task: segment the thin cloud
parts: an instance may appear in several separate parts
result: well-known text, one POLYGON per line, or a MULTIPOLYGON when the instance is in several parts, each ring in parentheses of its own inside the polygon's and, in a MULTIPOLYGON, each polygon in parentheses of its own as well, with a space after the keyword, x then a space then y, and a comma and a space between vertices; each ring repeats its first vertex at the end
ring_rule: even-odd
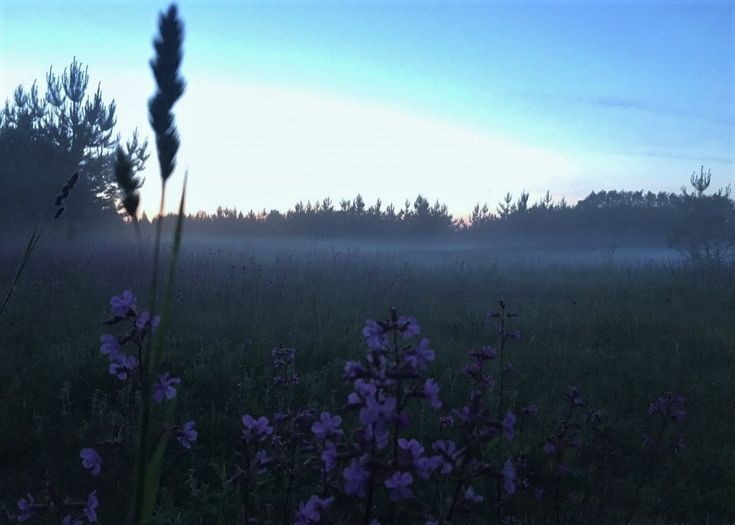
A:
POLYGON ((715 117, 672 105, 661 104, 635 99, 606 95, 602 95, 593 97, 555 93, 543 93, 523 91, 519 93, 522 97, 530 97, 540 99, 551 100, 571 104, 576 104, 628 111, 636 111, 681 117, 684 118, 702 120, 720 126, 731 127, 735 125, 735 119, 729 116, 721 117, 715 117))

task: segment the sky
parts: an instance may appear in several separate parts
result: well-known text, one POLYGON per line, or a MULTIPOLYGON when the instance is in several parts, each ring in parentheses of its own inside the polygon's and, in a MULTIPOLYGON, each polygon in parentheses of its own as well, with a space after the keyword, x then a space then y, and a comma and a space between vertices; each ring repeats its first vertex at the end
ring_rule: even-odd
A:
MULTIPOLYGON (((244 210, 287 209, 298 201, 352 198, 360 192, 369 204, 378 198, 399 205, 419 194, 447 204, 456 217, 468 214, 476 202, 495 205, 506 192, 530 191, 533 201, 549 188, 553 196, 574 202, 595 189, 678 190, 701 165, 712 170, 713 186, 725 186, 735 179, 735 2, 567 1, 466 2, 458 1, 260 1, 184 0, 178 4, 186 33, 182 73, 188 88, 174 110, 182 144, 169 196, 178 193, 185 170, 189 170, 188 211, 211 211, 220 205, 244 210)), ((19 83, 29 86, 37 78, 41 88, 50 65, 59 73, 75 57, 89 67, 90 84, 101 83, 102 94, 118 104, 118 131, 127 139, 135 128, 150 138, 146 102, 155 90, 149 67, 158 14, 168 3, 156 1, 0 0, 0 101, 8 98, 19 83)), ((154 152, 144 173, 143 208, 150 213, 157 208, 160 184, 154 152)))

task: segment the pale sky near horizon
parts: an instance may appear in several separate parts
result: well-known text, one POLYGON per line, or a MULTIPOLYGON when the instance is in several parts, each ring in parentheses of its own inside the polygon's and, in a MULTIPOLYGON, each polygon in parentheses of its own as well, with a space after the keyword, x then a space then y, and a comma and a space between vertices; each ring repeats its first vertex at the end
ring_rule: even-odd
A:
MULTIPOLYGON (((731 2, 597 1, 575 2, 309 1, 238 2, 185 0, 178 3, 186 31, 183 73, 188 89, 174 110, 183 142, 172 183, 173 197, 187 167, 189 171, 189 211, 227 206, 243 210, 286 209, 298 201, 351 198, 360 192, 369 204, 377 199, 398 204, 419 194, 446 203, 455 215, 466 215, 477 201, 494 205, 506 193, 528 189, 536 200, 546 189, 573 202, 595 189, 678 190, 701 164, 712 169, 714 186, 725 186, 735 178, 735 4, 731 2)), ((103 94, 118 103, 118 130, 127 138, 135 127, 150 137, 146 103, 154 89, 148 65, 159 12, 168 2, 138 0, 125 2, 0 0, 0 101, 8 98, 18 83, 42 82, 50 65, 60 73, 74 56, 89 66, 90 84, 101 82, 103 94)), ((159 182, 154 154, 147 170, 142 204, 149 213, 156 208, 159 182)))

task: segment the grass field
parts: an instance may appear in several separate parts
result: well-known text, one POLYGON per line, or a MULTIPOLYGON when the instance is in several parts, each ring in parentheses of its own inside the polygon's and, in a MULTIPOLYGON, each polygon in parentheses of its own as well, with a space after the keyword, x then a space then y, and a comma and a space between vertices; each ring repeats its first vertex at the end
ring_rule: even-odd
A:
MULTIPOLYGON (((642 489, 634 523, 728 523, 735 519, 735 450, 733 429, 735 350, 735 281, 731 272, 699 271, 677 262, 639 263, 595 255, 582 264, 564 263, 564 257, 515 257, 493 250, 431 250, 397 245, 351 248, 323 243, 219 243, 185 239, 178 269, 171 328, 165 335, 164 365, 182 380, 176 399, 177 419, 196 419, 199 438, 188 455, 168 447, 156 517, 158 523, 235 523, 242 519, 245 496, 225 484, 239 451, 242 414, 273 414, 281 402, 272 381, 271 348, 296 347, 300 383, 294 389, 293 405, 340 410, 351 387, 342 379, 344 361, 363 357, 366 348, 361 332, 366 320, 386 318, 389 306, 416 318, 437 355, 428 372, 440 385, 444 405, 461 406, 468 390, 461 368, 467 351, 498 340, 486 315, 502 298, 519 317, 511 323, 522 335, 507 351, 514 368, 506 386, 510 406, 517 410, 534 402, 540 411, 523 436, 535 455, 566 410, 563 398, 569 385, 578 386, 588 406, 601 409, 613 448, 606 471, 611 474, 605 514, 590 513, 602 496, 587 495, 601 473, 581 458, 561 485, 562 523, 623 522, 629 495, 647 470, 643 434, 650 427, 649 404, 669 391, 686 396, 687 419, 675 428, 686 446, 657 462, 642 489)), ((107 360, 98 352, 111 296, 131 288, 144 306, 148 302, 149 262, 132 244, 104 240, 48 241, 37 251, 0 324, 0 503, 12 514, 25 493, 39 493, 47 479, 75 494, 87 494, 93 482, 79 464, 79 449, 94 444, 105 453, 105 439, 132 442, 137 403, 131 389, 107 373, 107 360)), ((93 483, 100 501, 100 523, 118 523, 127 510, 131 455, 127 448, 109 445, 102 476, 93 483)), ((281 521, 279 481, 264 477, 247 491, 258 501, 261 522, 281 521)), ((553 512, 520 500, 505 506, 522 523, 553 522, 553 512)), ((420 410, 412 420, 414 429, 425 440, 444 438, 435 414, 420 410)), ((0 276, 9 281, 18 257, 6 246, 0 276)), ((333 508, 332 522, 351 522, 350 507, 333 508)), ((308 485, 296 488, 292 506, 314 493, 308 485)), ((489 513, 453 522, 494 522, 489 513)), ((419 497, 406 514, 421 513, 419 497)))

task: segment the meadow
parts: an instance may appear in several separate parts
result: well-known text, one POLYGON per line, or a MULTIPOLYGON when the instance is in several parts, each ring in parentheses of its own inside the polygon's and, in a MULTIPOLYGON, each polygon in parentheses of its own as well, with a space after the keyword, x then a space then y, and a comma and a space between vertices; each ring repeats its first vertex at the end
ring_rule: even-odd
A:
POLYGON ((175 4, 159 15, 151 68, 157 88, 147 103, 161 186, 160 211, 151 221, 140 207, 148 141, 135 133, 125 145, 115 133, 115 105, 85 94, 90 77, 76 57, 60 77, 48 71, 46 95, 19 87, 0 115, 0 150, 9 183, 0 244, 0 281, 8 283, 0 315, 0 521, 82 525, 87 523, 365 525, 734 523, 735 519, 735 448, 732 443, 735 297, 733 206, 730 187, 708 192, 712 174, 702 166, 681 192, 595 191, 573 206, 547 195, 532 205, 525 190, 515 202, 509 192, 494 212, 478 203, 469 218, 453 219, 446 206, 419 196, 399 210, 361 199, 299 203, 289 211, 189 213, 185 173, 181 195, 166 194, 167 182, 175 174, 180 140, 173 109, 187 85, 181 74, 184 30, 175 4), (177 213, 166 215, 167 205, 178 202, 177 213))
MULTIPOLYGON (((363 522, 364 496, 342 494, 343 458, 332 481, 314 482, 308 448, 300 448, 303 481, 289 482, 288 508, 284 508, 284 467, 251 468, 242 415, 266 415, 275 426, 275 412, 308 409, 342 414, 345 436, 359 425, 356 414, 344 408, 353 381, 343 379, 346 361, 362 359, 366 352, 365 320, 390 318, 389 307, 414 318, 436 354, 425 373, 439 384, 442 407, 435 411, 419 399, 410 412, 410 429, 395 430, 403 437, 417 437, 428 450, 431 441, 463 438, 458 409, 465 404, 470 386, 464 365, 471 350, 503 345, 513 371, 497 373, 489 397, 497 396, 499 375, 505 376, 505 407, 516 415, 514 440, 494 439, 478 455, 515 454, 518 487, 503 495, 495 475, 477 476, 472 489, 484 499, 471 509, 459 505, 453 523, 728 523, 735 519, 735 453, 732 443, 733 371, 735 367, 735 278, 730 270, 704 270, 674 259, 647 261, 616 259, 602 251, 574 264, 558 253, 528 256, 504 253, 503 246, 478 246, 471 250, 442 247, 237 239, 226 242, 185 236, 178 264, 176 287, 162 366, 181 380, 172 402, 179 420, 195 420, 198 436, 189 449, 173 445, 166 449, 153 523, 289 523, 312 494, 337 496, 337 502, 314 503, 316 521, 338 523, 363 522), (658 423, 648 406, 669 391, 684 396, 687 415, 666 428, 667 444, 651 454, 650 434, 658 423), (568 419, 568 405, 579 407, 581 444, 568 449, 556 464, 546 448, 568 419), (284 361, 273 360, 272 348, 295 349, 295 360, 285 359, 290 375, 295 367, 299 380, 285 386, 273 380, 284 361), (518 316, 506 319, 507 345, 488 313, 497 311, 500 299, 518 316), (535 465, 522 470, 521 460, 535 465)), ((147 301, 149 254, 126 233, 65 241, 58 232, 41 243, 1 321, 0 337, 0 503, 11 520, 19 515, 18 499, 60 487, 69 498, 97 489, 99 523, 121 523, 129 508, 136 417, 141 405, 139 391, 108 372, 108 359, 100 353, 100 334, 110 333, 109 298, 129 289, 137 294, 140 309, 147 301), (102 455, 102 475, 91 477, 80 464, 80 448, 93 447, 102 455)), ((415 477, 413 496, 393 501, 382 486, 376 493, 371 518, 387 524, 439 520, 444 492, 415 477)), ((9 282, 16 267, 18 246, 5 242, 0 275, 9 282)), ((55 523, 64 518, 60 510, 32 516, 37 522, 55 523)), ((473 494, 464 494, 463 503, 470 507, 473 494)))

